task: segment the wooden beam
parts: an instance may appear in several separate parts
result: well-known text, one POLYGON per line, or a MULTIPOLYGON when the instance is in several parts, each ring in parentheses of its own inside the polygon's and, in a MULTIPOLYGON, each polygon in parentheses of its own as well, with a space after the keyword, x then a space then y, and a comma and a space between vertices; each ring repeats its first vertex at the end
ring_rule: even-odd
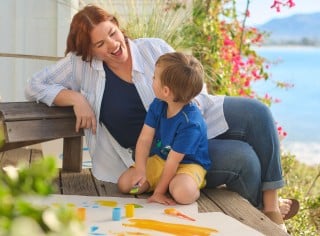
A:
POLYGON ((81 137, 70 137, 68 138, 64 138, 63 141, 63 163, 62 167, 64 172, 81 172, 82 166, 83 148, 82 150, 83 142, 83 138, 81 137))

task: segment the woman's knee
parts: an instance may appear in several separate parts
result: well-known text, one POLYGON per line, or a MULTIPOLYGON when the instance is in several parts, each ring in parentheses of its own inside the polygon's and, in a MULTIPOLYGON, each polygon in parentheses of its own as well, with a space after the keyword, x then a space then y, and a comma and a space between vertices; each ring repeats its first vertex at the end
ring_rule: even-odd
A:
POLYGON ((226 117, 227 120, 229 116, 228 114, 238 114, 237 116, 243 119, 247 119, 251 121, 253 120, 254 122, 272 118, 272 115, 270 110, 269 107, 260 101, 256 99, 240 97, 226 97, 224 103, 224 110, 226 117))
POLYGON ((218 166, 218 168, 223 168, 223 166, 227 167, 234 166, 234 168, 240 167, 241 170, 244 167, 257 168, 259 164, 259 160, 256 153, 250 145, 246 142, 240 140, 224 139, 209 139, 209 154, 212 160, 212 167, 218 166))
POLYGON ((217 184, 221 184, 223 182, 231 181, 236 178, 242 177, 246 181, 247 179, 254 178, 261 179, 261 167, 259 159, 257 155, 253 149, 248 143, 238 140, 216 139, 210 139, 209 142, 209 153, 211 157, 212 161, 212 165, 211 169, 207 172, 207 179, 209 182, 217 182, 217 184), (214 178, 221 179, 216 181, 209 178, 215 179, 214 178))

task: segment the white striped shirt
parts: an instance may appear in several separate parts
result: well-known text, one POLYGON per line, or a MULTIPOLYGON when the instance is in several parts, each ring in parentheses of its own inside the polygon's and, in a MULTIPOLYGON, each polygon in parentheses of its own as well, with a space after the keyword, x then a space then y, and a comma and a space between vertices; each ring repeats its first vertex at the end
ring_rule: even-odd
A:
MULTIPOLYGON (((82 61, 81 57, 77 56, 73 53, 69 53, 67 56, 54 65, 50 66, 35 74, 28 82, 26 89, 26 97, 30 100, 34 100, 39 101, 51 106, 58 93, 63 89, 70 89, 81 92, 85 96, 95 112, 97 121, 99 121, 102 97, 104 92, 106 75, 103 66, 103 62, 100 60, 93 59, 92 64, 82 61)), ((94 176, 100 180, 116 182, 123 171, 133 164, 131 156, 131 150, 121 147, 102 124, 98 123, 96 135, 92 134, 91 129, 85 129, 85 134, 87 143, 92 161, 92 168, 94 176)), ((175 51, 167 43, 160 39, 152 38, 140 38, 142 39, 129 40, 129 44, 131 52, 133 65, 132 78, 146 110, 154 99, 154 94, 152 88, 152 79, 155 67, 155 63, 159 56, 165 53, 175 51)), ((196 99, 205 118, 208 128, 208 138, 212 138, 226 131, 228 127, 223 114, 223 96, 214 96, 201 93, 196 99)))

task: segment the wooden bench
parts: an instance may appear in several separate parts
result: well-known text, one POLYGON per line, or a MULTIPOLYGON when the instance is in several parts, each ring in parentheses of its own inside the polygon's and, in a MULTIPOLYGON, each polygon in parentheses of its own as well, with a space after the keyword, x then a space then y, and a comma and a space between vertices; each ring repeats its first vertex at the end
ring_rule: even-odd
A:
POLYGON ((83 129, 79 133, 75 132, 75 116, 72 107, 49 107, 43 103, 29 102, 10 102, 6 103, 0 103, 0 152, 31 145, 56 139, 63 138, 63 153, 62 170, 68 172, 80 172, 82 168, 82 155, 83 129))

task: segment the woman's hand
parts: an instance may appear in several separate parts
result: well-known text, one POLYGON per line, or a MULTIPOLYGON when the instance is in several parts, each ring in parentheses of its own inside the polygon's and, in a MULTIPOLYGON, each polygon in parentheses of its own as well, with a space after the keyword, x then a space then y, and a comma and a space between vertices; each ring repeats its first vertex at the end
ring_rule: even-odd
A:
POLYGON ((86 99, 86 98, 81 95, 81 96, 78 102, 73 105, 74 112, 76 117, 76 132, 79 132, 80 127, 81 128, 92 129, 92 133, 95 134, 96 132, 96 130, 97 124, 95 115, 90 105, 86 99))
POLYGON ((97 123, 95 115, 90 105, 87 100, 80 92, 72 90, 66 89, 62 89, 55 98, 54 100, 54 104, 60 106, 73 106, 73 108, 76 118, 76 132, 79 132, 79 129, 82 128, 92 129, 92 133, 95 134, 96 132, 97 123))

